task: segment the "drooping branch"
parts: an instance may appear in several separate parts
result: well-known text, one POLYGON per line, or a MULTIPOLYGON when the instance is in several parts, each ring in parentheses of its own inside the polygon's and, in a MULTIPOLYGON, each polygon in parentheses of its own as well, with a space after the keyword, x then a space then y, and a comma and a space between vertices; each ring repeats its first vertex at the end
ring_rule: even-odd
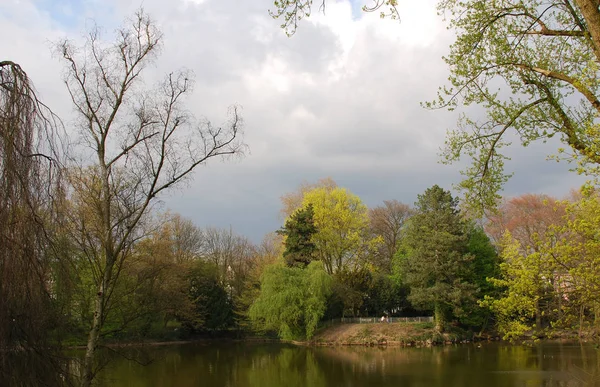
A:
POLYGON ((63 152, 59 137, 60 121, 48 107, 40 101, 29 77, 18 64, 11 61, 0 61, 0 365, 0 384, 12 385, 15 380, 11 373, 20 368, 11 364, 14 359, 11 355, 16 351, 26 353, 32 363, 38 364, 48 373, 40 378, 36 370, 29 370, 34 375, 27 375, 26 383, 45 385, 57 384, 61 376, 60 369, 45 368, 47 363, 53 363, 53 350, 49 348, 47 339, 51 328, 61 322, 54 320, 50 307, 49 268, 52 261, 57 260, 54 229, 58 218, 57 208, 61 198, 62 190, 61 172, 63 152))

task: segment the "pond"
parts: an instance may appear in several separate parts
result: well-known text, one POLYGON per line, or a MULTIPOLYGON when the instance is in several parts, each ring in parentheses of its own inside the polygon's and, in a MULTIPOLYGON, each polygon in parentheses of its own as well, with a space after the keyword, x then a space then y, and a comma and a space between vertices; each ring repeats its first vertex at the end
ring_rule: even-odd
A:
POLYGON ((579 386, 600 385, 600 353, 594 346, 586 344, 543 343, 535 346, 520 346, 503 343, 468 344, 428 348, 370 347, 300 347, 289 345, 245 343, 211 343, 206 343, 127 349, 120 355, 112 352, 108 363, 99 376, 101 386, 206 386, 272 387, 319 386, 429 386, 579 386), (136 358, 138 362, 126 359, 136 358))

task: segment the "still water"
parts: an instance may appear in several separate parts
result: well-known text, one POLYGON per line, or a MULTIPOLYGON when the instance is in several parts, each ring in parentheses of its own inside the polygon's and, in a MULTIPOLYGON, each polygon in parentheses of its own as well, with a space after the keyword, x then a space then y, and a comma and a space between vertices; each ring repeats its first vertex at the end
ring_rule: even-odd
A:
POLYGON ((531 347, 496 343, 489 343, 428 348, 411 348, 323 347, 311 348, 272 344, 232 343, 204 343, 136 349, 128 349, 124 355, 129 358, 136 358, 139 363, 114 355, 99 377, 102 386, 154 386, 158 387, 177 386, 285 387, 306 386, 374 386, 379 387, 396 386, 485 386, 600 386, 600 351, 591 345, 546 343, 531 347))

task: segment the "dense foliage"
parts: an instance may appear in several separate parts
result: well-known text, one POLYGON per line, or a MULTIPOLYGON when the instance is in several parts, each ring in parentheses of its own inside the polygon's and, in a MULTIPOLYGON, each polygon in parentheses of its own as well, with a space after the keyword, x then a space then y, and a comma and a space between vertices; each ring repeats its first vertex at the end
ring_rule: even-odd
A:
POLYGON ((316 246, 312 239, 317 230, 314 224, 314 214, 313 207, 310 203, 308 206, 299 209, 286 221, 283 229, 278 232, 285 236, 283 258, 289 266, 307 266, 312 261, 316 246))
POLYGON ((289 267, 281 265, 273 265, 268 267, 263 274, 261 280, 261 292, 259 296, 250 308, 249 315, 259 328, 267 330, 276 330, 281 338, 286 340, 301 339, 311 339, 319 323, 325 312, 327 297, 331 291, 331 278, 324 270, 321 262, 313 262, 305 268, 289 267))
POLYGON ((453 317, 460 317, 468 313, 469 306, 477 289, 475 284, 468 281, 471 275, 473 256, 468 253, 468 242, 464 222, 457 207, 459 201, 437 185, 426 190, 424 194, 419 195, 416 205, 416 212, 409 222, 404 241, 403 271, 405 284, 410 288, 409 300, 417 307, 434 310, 436 326, 440 332, 453 317))

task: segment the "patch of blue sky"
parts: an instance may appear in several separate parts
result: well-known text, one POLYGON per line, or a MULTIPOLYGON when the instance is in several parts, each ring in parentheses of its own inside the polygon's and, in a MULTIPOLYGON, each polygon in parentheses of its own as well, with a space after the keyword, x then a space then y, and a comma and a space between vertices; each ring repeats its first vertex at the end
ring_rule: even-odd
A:
POLYGON ((35 0, 35 3, 40 10, 47 13, 54 22, 65 28, 72 28, 77 26, 81 21, 85 14, 86 6, 86 0, 35 0))
MULTIPOLYGON (((360 19, 363 15, 363 11, 362 9, 365 4, 364 0, 350 0, 350 1, 352 8, 352 16, 353 20, 356 20, 360 19)), ((368 1, 372 1, 370 0, 365 0, 368 1)))
POLYGON ((37 7, 43 12, 47 13, 54 23, 65 29, 79 29, 84 28, 89 22, 93 20, 101 25, 110 29, 115 26, 105 24, 111 22, 111 17, 114 9, 101 0, 34 0, 37 7))

